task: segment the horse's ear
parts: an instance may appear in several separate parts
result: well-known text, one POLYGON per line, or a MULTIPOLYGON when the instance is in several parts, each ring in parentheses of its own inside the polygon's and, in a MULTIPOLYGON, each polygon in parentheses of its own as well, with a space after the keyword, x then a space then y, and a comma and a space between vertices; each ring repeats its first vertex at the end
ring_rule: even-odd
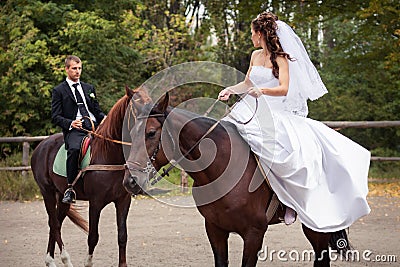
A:
POLYGON ((169 94, 167 91, 164 96, 157 102, 156 106, 156 110, 160 112, 160 113, 164 113, 166 110, 169 104, 169 94))
POLYGON ((125 88, 126 92, 126 96, 129 96, 127 97, 132 98, 134 94, 133 90, 128 87, 130 86, 126 85, 125 88))

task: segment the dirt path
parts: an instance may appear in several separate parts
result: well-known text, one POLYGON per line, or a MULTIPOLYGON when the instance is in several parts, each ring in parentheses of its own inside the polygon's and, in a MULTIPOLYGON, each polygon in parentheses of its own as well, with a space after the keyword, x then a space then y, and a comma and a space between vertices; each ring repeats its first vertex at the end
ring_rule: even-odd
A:
MULTIPOLYGON (((180 208, 165 204, 153 199, 141 199, 133 201, 128 220, 128 266, 213 266, 213 255, 204 230, 203 218, 195 208, 180 208)), ((44 261, 48 238, 47 215, 42 201, 25 203, 7 202, 0 202, 0 267, 17 266, 45 266, 44 261)), ((370 197, 369 200, 372 210, 371 214, 357 222, 350 229, 349 237, 354 247, 360 254, 360 260, 352 263, 336 261, 331 266, 400 266, 400 198, 370 197), (374 261, 378 255, 388 260, 391 255, 395 255, 397 262, 385 263, 374 261), (361 258, 364 252, 365 259, 361 258)), ((294 262, 293 258, 311 248, 301 231, 301 224, 297 222, 293 226, 277 225, 270 227, 264 239, 264 249, 268 247, 268 256, 274 251, 284 250, 280 261, 276 252, 272 254, 272 262, 270 257, 264 261, 260 260, 257 266, 313 266, 308 261, 294 262)), ((110 205, 103 210, 100 222, 100 240, 94 255, 94 266, 117 266, 118 255, 114 205, 110 205)), ((82 266, 87 254, 87 236, 66 218, 62 232, 66 248, 70 255, 75 266, 82 266)), ((236 235, 231 235, 229 242, 230 246, 229 250, 230 266, 240 266, 242 243, 241 239, 236 235)), ((62 266, 57 248, 56 260, 57 265, 62 266)), ((83 213, 87 217, 87 207, 83 213)), ((176 200, 170 197, 169 202, 176 200)), ((77 203, 84 206, 87 203, 77 203)))

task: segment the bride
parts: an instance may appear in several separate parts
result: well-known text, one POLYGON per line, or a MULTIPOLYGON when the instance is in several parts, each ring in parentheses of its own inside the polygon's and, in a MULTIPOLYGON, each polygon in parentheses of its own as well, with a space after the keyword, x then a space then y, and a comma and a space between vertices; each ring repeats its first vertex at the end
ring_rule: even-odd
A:
POLYGON ((371 211, 366 200, 368 190, 367 178, 371 154, 366 149, 320 122, 308 118, 307 99, 315 100, 328 92, 317 71, 311 62, 301 41, 291 28, 270 12, 262 12, 251 23, 251 37, 254 47, 262 47, 252 53, 250 64, 245 80, 235 85, 223 89, 219 94, 220 100, 227 100, 231 94, 239 94, 246 93, 244 98, 235 106, 229 116, 223 119, 235 124, 243 138, 247 141, 253 151, 258 157, 272 187, 281 202, 286 205, 285 224, 292 224, 298 215, 300 222, 315 231, 324 232, 334 232, 347 228, 358 219, 371 211), (248 123, 242 124, 254 115, 248 123))

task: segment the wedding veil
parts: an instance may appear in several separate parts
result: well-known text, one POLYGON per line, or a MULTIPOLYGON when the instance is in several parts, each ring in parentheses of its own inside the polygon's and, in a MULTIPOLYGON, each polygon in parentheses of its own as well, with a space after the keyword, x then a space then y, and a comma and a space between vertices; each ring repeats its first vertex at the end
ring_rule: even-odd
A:
POLYGON ((306 117, 308 113, 307 100, 315 100, 322 96, 328 92, 315 67, 311 61, 303 44, 300 39, 289 25, 282 21, 278 20, 277 22, 278 28, 277 33, 283 50, 291 56, 294 60, 289 62, 289 88, 285 102, 287 110, 295 114, 306 117))

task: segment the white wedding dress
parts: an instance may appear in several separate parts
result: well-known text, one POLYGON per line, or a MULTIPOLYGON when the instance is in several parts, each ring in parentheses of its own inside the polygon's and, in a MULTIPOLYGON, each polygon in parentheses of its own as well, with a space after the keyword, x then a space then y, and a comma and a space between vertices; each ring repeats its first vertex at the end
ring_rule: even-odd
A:
MULTIPOLYGON (((247 141, 254 153, 258 155, 272 187, 281 202, 295 210, 301 223, 318 232, 333 232, 347 228, 358 219, 371 212, 366 199, 368 191, 368 172, 370 161, 370 152, 351 140, 320 122, 294 114, 288 109, 285 103, 286 97, 276 97, 263 95, 257 99, 248 94, 234 107, 229 116, 223 119, 235 124, 243 138, 247 141), (254 115, 253 119, 246 124, 238 123, 247 121, 254 115)), ((272 69, 261 66, 253 66, 250 72, 250 79, 257 88, 274 87, 280 83, 272 74, 272 69)))

